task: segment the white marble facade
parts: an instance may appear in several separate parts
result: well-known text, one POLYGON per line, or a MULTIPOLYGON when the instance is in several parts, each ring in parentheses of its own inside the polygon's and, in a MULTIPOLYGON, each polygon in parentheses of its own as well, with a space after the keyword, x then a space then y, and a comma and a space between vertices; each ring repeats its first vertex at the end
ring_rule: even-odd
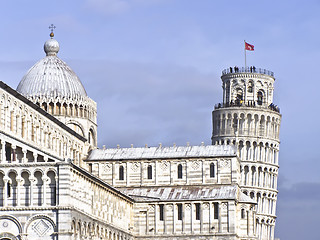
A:
POLYGON ((249 72, 245 69, 236 73, 228 71, 223 72, 224 101, 213 111, 213 145, 188 146, 129 148, 97 149, 96 103, 88 97, 78 77, 57 55, 59 48, 58 42, 52 38, 45 43, 46 57, 35 64, 23 78, 16 91, 0 81, 0 240, 20 240, 51 239, 57 240, 104 239, 116 240, 133 239, 193 239, 232 240, 273 239, 277 190, 280 113, 278 108, 272 103, 274 77, 268 72, 249 72), (48 74, 39 74, 48 68, 48 74))

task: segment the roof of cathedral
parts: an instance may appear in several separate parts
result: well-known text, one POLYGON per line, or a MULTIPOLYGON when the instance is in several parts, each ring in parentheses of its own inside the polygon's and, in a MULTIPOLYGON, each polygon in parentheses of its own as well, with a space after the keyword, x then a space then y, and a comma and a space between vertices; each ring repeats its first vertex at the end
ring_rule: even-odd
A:
POLYGON ((237 189, 239 188, 235 185, 231 186, 223 186, 192 186, 170 187, 163 187, 141 188, 126 188, 119 190, 129 196, 133 198, 137 201, 172 201, 194 200, 215 199, 238 199, 239 202, 255 203, 256 202, 237 189), (239 197, 237 196, 239 192, 239 197))
POLYGON ((180 158, 202 157, 231 156, 236 156, 236 147, 229 145, 208 145, 206 146, 185 146, 163 147, 162 146, 156 147, 130 148, 122 148, 100 149, 96 149, 91 152, 88 159, 89 161, 94 160, 111 160, 134 159, 147 159, 180 158))
POLYGON ((55 39, 51 38, 45 42, 44 46, 44 50, 46 53, 46 57, 45 57, 39 61, 32 67, 29 70, 20 82, 17 88, 18 92, 27 97, 37 97, 58 98, 56 97, 71 99, 77 99, 88 96, 79 78, 69 66, 57 56, 59 49, 59 43, 55 39))

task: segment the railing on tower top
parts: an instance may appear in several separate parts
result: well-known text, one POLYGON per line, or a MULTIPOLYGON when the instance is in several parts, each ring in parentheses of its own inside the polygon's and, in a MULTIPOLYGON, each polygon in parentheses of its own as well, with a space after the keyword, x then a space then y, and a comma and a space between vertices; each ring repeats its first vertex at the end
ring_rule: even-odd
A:
MULTIPOLYGON (((251 101, 247 101, 246 103, 243 101, 230 101, 232 102, 224 103, 220 103, 216 104, 214 108, 217 109, 231 107, 245 107, 260 108, 264 108, 267 106, 257 103, 259 102, 251 101)), ((276 105, 272 103, 271 103, 267 108, 273 111, 280 113, 280 108, 276 105)))
POLYGON ((256 66, 252 66, 248 67, 232 67, 225 69, 222 71, 222 75, 224 75, 232 73, 254 73, 265 74, 274 77, 274 73, 271 71, 265 69, 259 68, 254 67, 256 66))

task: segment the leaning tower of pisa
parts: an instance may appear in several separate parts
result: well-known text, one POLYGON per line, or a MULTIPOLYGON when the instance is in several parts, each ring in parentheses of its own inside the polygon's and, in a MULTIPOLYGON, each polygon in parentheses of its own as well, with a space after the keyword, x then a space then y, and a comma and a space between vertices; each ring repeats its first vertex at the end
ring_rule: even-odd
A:
POLYGON ((273 102, 273 94, 275 78, 273 72, 263 69, 252 67, 240 68, 237 67, 225 69, 222 73, 223 102, 216 105, 213 114, 213 127, 212 144, 217 145, 236 145, 238 149, 238 155, 241 161, 241 190, 257 202, 256 226, 255 230, 259 240, 273 240, 276 215, 277 185, 277 179, 279 166, 278 162, 279 142, 279 131, 281 119, 280 109, 273 102))

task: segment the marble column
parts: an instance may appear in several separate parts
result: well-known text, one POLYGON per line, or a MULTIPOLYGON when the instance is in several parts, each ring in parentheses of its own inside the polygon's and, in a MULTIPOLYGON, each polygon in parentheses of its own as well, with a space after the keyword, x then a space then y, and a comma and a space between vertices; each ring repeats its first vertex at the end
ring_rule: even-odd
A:
POLYGON ((6 159, 5 148, 6 142, 3 140, 1 140, 1 160, 0 158, 1 162, 1 163, 5 163, 6 159))
POLYGON ((8 183, 10 182, 10 178, 6 176, 3 179, 4 184, 3 199, 3 206, 6 207, 8 206, 8 183))
POLYGON ((11 155, 11 162, 16 162, 17 158, 16 160, 16 147, 17 146, 13 145, 11 147, 12 150, 11 155))
MULTIPOLYGON (((50 190, 49 184, 49 180, 50 180, 47 176, 43 176, 42 178, 43 184, 43 198, 42 205, 46 206, 51 204, 49 202, 50 198, 49 199, 47 199, 48 197, 48 189, 50 190)), ((49 198, 50 196, 50 195, 49 193, 49 198)))
POLYGON ((17 198, 17 206, 21 206, 21 187, 23 182, 23 178, 19 176, 18 175, 16 179, 17 183, 17 194, 16 192, 17 198))
POLYGON ((27 154, 27 150, 26 149, 22 149, 23 155, 22 163, 23 161, 23 163, 27 163, 28 160, 26 154, 27 154))
POLYGON ((30 206, 34 206, 34 198, 33 200, 34 194, 34 190, 36 187, 36 179, 34 177, 30 177, 29 181, 30 179, 30 206))

